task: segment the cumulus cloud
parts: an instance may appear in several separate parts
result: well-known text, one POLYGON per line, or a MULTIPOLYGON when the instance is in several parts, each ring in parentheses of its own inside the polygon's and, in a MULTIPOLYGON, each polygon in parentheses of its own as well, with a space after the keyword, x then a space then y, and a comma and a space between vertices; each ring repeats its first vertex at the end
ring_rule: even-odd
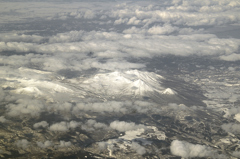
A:
POLYGON ((106 101, 108 102, 100 103, 78 103, 73 109, 73 113, 75 113, 79 112, 83 110, 85 111, 98 112, 120 112, 124 113, 128 110, 125 108, 124 109, 124 104, 123 102, 111 101, 106 101))
POLYGON ((45 128, 49 126, 49 124, 45 121, 40 121, 42 122, 35 123, 33 126, 35 129, 43 127, 41 128, 45 128))
POLYGON ((0 122, 3 123, 7 122, 8 121, 4 116, 0 116, 0 122))
MULTIPOLYGON (((155 103, 137 100, 137 101, 132 102, 130 101, 118 102, 120 101, 111 101, 91 103, 92 102, 82 103, 77 103, 77 105, 75 106, 73 106, 72 113, 76 115, 83 111, 101 113, 126 113, 130 111, 135 111, 140 113, 153 112, 158 112, 161 110, 157 108, 155 103)), ((97 90, 97 87, 96 88, 97 90)))
POLYGON ((169 34, 173 32, 178 30, 178 27, 174 27, 168 24, 164 24, 163 26, 154 26, 150 28, 149 27, 148 33, 153 34, 169 34))
POLYGON ((179 104, 179 105, 175 103, 169 103, 168 106, 169 109, 180 110, 185 110, 189 108, 183 104, 179 104))
MULTIPOLYGON (((240 113, 240 107, 233 107, 231 108, 230 108, 226 110, 225 111, 225 115, 223 116, 228 117, 229 117, 236 114, 240 113)), ((237 98, 236 98, 232 101, 230 102, 235 102, 237 98)))
POLYGON ((233 53, 229 55, 223 55, 219 57, 221 59, 227 61, 236 61, 240 60, 240 54, 233 53))
POLYGON ((87 12, 86 10, 83 17, 86 19, 92 19, 96 16, 95 12, 91 10, 87 10, 87 12))
POLYGON ((90 119, 86 121, 85 124, 82 124, 81 127, 83 130, 89 131, 93 131, 99 129, 104 129, 105 130, 109 128, 106 124, 99 122, 95 121, 97 120, 90 119))
POLYGON ((132 19, 131 17, 127 23, 129 25, 137 25, 142 21, 136 18, 138 17, 132 17, 132 19))
POLYGON ((56 123, 51 125, 49 128, 50 131, 62 132, 66 132, 70 130, 70 129, 74 129, 80 125, 81 124, 80 122, 72 121, 68 122, 62 121, 63 122, 56 123))
POLYGON ((49 38, 49 43, 56 43, 71 42, 80 41, 83 35, 84 31, 80 30, 82 31, 72 31, 64 33, 58 33, 58 34, 53 36, 49 38))
POLYGON ((117 120, 110 123, 110 128, 114 129, 118 131, 123 132, 131 130, 142 129, 140 128, 146 129, 146 127, 142 124, 135 124, 134 122, 130 122, 120 121, 117 120))
POLYGON ((10 33, 1 33, 0 36, 0 41, 7 42, 23 42, 34 43, 38 43, 43 42, 46 38, 43 37, 38 35, 28 35, 24 34, 10 33))
POLYGON ((25 139, 21 139, 23 140, 19 140, 15 143, 18 148, 27 149, 30 143, 25 139))
POLYGON ((142 146, 139 144, 135 142, 133 142, 131 146, 131 148, 135 150, 137 153, 137 154, 142 155, 146 153, 146 149, 142 146))
POLYGON ((213 149, 207 146, 203 145, 196 144, 192 144, 185 141, 173 140, 175 141, 172 141, 170 148, 172 154, 178 156, 180 156, 184 158, 204 157, 224 158, 227 158, 223 155, 220 155, 213 149))
POLYGON ((221 126, 223 130, 227 131, 225 132, 230 132, 235 134, 239 134, 240 130, 240 124, 230 123, 226 123, 228 124, 224 124, 221 126))
POLYGON ((58 147, 62 147, 60 148, 65 147, 69 147, 73 144, 69 141, 66 141, 68 142, 61 140, 60 139, 60 143, 58 147))
POLYGON ((26 98, 24 99, 18 99, 16 102, 16 104, 10 104, 6 105, 7 113, 7 115, 14 117, 19 116, 25 115, 29 115, 33 117, 41 115, 39 114, 45 110, 45 104, 38 100, 34 100, 26 98))
POLYGON ((53 143, 50 141, 48 140, 44 142, 36 142, 37 146, 43 149, 53 146, 53 143))

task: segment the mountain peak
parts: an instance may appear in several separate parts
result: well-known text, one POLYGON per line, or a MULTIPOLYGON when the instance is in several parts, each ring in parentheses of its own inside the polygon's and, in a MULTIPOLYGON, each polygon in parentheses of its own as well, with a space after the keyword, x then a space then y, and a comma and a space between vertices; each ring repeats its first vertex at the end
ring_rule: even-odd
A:
POLYGON ((144 96, 148 94, 148 93, 169 94, 174 94, 174 91, 166 90, 161 84, 164 77, 161 76, 153 72, 148 72, 136 70, 128 70, 130 71, 120 72, 116 71, 114 72, 97 74, 92 77, 85 80, 81 83, 81 87, 88 91, 93 92, 102 96, 144 96))

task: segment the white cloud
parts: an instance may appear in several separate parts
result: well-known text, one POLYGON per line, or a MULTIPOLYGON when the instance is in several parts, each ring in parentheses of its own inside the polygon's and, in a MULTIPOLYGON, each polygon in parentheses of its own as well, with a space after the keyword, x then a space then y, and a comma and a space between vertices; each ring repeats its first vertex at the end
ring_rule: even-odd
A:
POLYGON ((56 123, 51 125, 49 128, 50 131, 56 131, 65 132, 69 130, 69 129, 66 122, 59 122, 61 123, 56 123))
POLYGON ((60 140, 60 143, 58 147, 68 147, 72 146, 72 143, 70 141, 66 142, 67 141, 60 140))
POLYGON ((49 126, 49 124, 45 121, 41 121, 41 122, 36 123, 32 126, 36 129, 41 127, 44 128, 45 128, 49 126))
POLYGON ((50 141, 48 140, 44 142, 36 142, 38 147, 42 148, 43 149, 53 146, 53 143, 50 141))
POLYGON ((15 143, 18 148, 27 149, 30 143, 25 139, 21 139, 23 140, 19 140, 15 143))
POLYGON ((62 121, 63 122, 56 123, 51 125, 49 128, 50 131, 62 132, 66 132, 70 130, 70 129, 74 129, 80 125, 81 124, 80 122, 72 121, 68 122, 62 121))
POLYGON ((131 148, 135 150, 137 153, 138 154, 142 155, 146 153, 146 149, 142 146, 139 144, 135 142, 133 142, 131 146, 131 148))
POLYGON ((56 43, 71 42, 80 41, 83 35, 84 31, 69 31, 71 32, 62 33, 58 33, 58 34, 53 36, 49 38, 49 43, 56 43))
POLYGON ((0 123, 4 123, 8 121, 4 116, 0 116, 0 123))
POLYGON ((127 110, 124 106, 122 102, 112 101, 106 101, 108 102, 100 103, 79 103, 73 108, 73 112, 74 114, 79 112, 83 110, 85 111, 98 112, 102 112, 100 113, 107 112, 120 112, 125 113, 127 110))
POLYGON ((83 130, 92 131, 99 129, 102 129, 107 130, 109 128, 106 124, 95 121, 97 120, 90 119, 86 121, 85 124, 82 124, 81 127, 83 130))
POLYGON ((96 12, 95 14, 92 10, 87 10, 86 12, 85 10, 84 17, 86 19, 92 19, 96 16, 96 12))
POLYGON ((178 31, 178 27, 174 27, 168 24, 164 24, 163 26, 155 26, 151 27, 148 31, 148 33, 153 34, 169 34, 175 31, 178 31))
POLYGON ((5 42, 27 42, 38 43, 43 42, 46 38, 43 37, 38 35, 28 35, 24 34, 10 33, 1 33, 0 36, 0 41, 5 42))
MULTIPOLYGON (((227 117, 231 117, 229 116, 234 115, 240 113, 240 107, 234 107, 230 108, 226 110, 225 111, 225 115, 223 116, 227 117)), ((232 101, 230 102, 235 102, 236 100, 236 99, 232 101)))
POLYGON ((169 109, 180 110, 185 110, 189 108, 183 104, 176 105, 178 104, 175 103, 169 103, 168 106, 169 109))
POLYGON ((114 23, 116 25, 123 24, 121 23, 125 23, 129 20, 127 18, 123 19, 122 18, 115 20, 114 23))
POLYGON ((137 17, 132 17, 132 19, 131 17, 127 23, 129 25, 137 25, 141 23, 141 20, 137 19, 137 17))
POLYGON ((219 57, 221 59, 227 61, 236 61, 240 60, 240 54, 233 53, 229 55, 223 55, 219 57))
POLYGON ((39 116, 41 112, 44 112, 45 108, 45 104, 38 100, 34 100, 26 98, 24 99, 18 99, 16 102, 16 104, 10 104, 6 105, 7 113, 7 115, 14 117, 19 116, 25 115, 29 115, 33 117, 38 116, 39 116))
POLYGON ((194 144, 189 143, 185 141, 173 140, 175 141, 172 141, 170 148, 172 154, 178 156, 180 156, 184 158, 205 157, 223 158, 227 158, 223 155, 221 155, 217 154, 216 150, 213 149, 209 147, 204 145, 194 144))
POLYGON ((110 128, 117 130, 121 132, 125 132, 126 131, 139 129, 143 128, 145 129, 146 127, 142 124, 135 124, 134 122, 130 122, 120 121, 117 120, 110 123, 110 128))
POLYGON ((227 131, 225 132, 230 132, 235 134, 239 134, 240 132, 240 124, 230 123, 226 123, 228 124, 224 124, 221 126, 223 130, 227 131))
MULTIPOLYGON (((82 60, 82 58, 86 58, 86 53, 93 52, 95 56, 99 52, 104 52, 109 51, 117 53, 117 57, 151 57, 164 54, 169 54, 180 55, 185 56, 194 54, 199 55, 211 55, 222 56, 231 54, 238 51, 238 47, 240 43, 240 39, 220 39, 213 36, 215 35, 204 34, 200 35, 198 34, 194 34, 186 36, 147 36, 143 34, 140 36, 131 36, 131 38, 126 38, 125 34, 121 34, 101 32, 85 32, 84 36, 75 38, 75 34, 70 32, 62 34, 67 38, 61 38, 61 35, 52 38, 56 41, 68 41, 82 39, 85 41, 70 43, 62 43, 44 44, 22 43, 10 42, 6 43, 2 42, 0 43, 2 51, 7 51, 28 52, 32 51, 42 53, 50 53, 52 54, 57 53, 52 60, 56 59, 56 62, 51 61, 56 64, 63 61, 63 56, 73 57, 70 55, 76 56, 82 60), (59 53, 66 53, 64 52, 72 53, 76 53, 68 55, 59 53), (75 54, 78 52, 84 54, 75 54)), ((171 27, 172 26, 166 25, 162 27, 157 27, 157 30, 163 33, 170 33, 171 27)), ((96 57, 94 62, 91 64, 98 68, 106 68, 103 63, 100 65, 98 57, 96 57)), ((131 28, 134 30, 124 31, 126 33, 147 32, 144 30, 135 28, 131 28)), ((150 31, 155 34, 156 27, 155 25, 154 30, 150 31)), ((114 63, 111 65, 117 65, 117 63, 109 62, 109 64, 114 63)), ((82 34, 81 31, 76 33, 82 34)), ((67 67, 66 64, 63 66, 67 67)), ((120 67, 121 65, 116 66, 120 67)))

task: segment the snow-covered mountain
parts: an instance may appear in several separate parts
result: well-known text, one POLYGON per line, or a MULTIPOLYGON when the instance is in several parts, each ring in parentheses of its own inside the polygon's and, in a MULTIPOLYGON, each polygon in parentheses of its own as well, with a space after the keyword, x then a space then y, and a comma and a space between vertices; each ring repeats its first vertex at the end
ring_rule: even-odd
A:
POLYGON ((83 98, 87 96, 93 96, 103 98, 103 99, 108 98, 131 97, 132 98, 137 97, 141 97, 145 96, 149 97, 153 96, 157 97, 163 95, 171 96, 178 93, 170 88, 165 88, 162 84, 165 78, 153 72, 149 72, 136 70, 123 71, 119 71, 103 73, 98 73, 94 75, 87 77, 76 78, 70 79, 66 79, 50 72, 41 71, 33 69, 19 68, 19 73, 23 76, 11 77, 5 78, 6 82, 2 87, 9 87, 13 88, 13 92, 19 94, 26 94, 37 97, 42 97, 46 98, 51 101, 60 93, 67 93, 68 95, 72 95, 72 97, 79 97, 83 98))
POLYGON ((85 80, 80 84, 82 88, 83 88, 88 91, 93 92, 102 96, 144 96, 148 95, 152 93, 172 95, 177 94, 175 91, 169 88, 166 88, 161 85, 163 79, 165 79, 165 78, 159 75, 152 72, 148 72, 136 70, 129 70, 131 71, 120 72, 116 71, 114 72, 97 74, 85 80))

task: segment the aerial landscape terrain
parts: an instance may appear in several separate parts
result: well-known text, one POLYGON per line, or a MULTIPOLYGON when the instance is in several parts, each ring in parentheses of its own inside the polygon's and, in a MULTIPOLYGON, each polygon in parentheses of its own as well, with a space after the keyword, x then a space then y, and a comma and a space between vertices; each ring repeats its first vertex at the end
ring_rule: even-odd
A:
POLYGON ((0 0, 0 158, 23 159, 27 158, 38 159, 81 159, 85 158, 94 159, 188 159, 192 158, 201 159, 240 159, 240 1, 234 0, 68 0, 0 0))

